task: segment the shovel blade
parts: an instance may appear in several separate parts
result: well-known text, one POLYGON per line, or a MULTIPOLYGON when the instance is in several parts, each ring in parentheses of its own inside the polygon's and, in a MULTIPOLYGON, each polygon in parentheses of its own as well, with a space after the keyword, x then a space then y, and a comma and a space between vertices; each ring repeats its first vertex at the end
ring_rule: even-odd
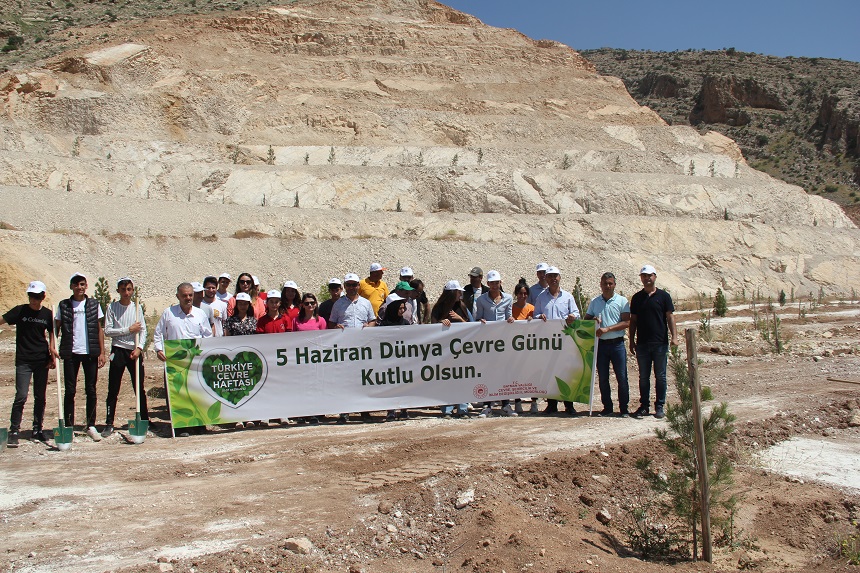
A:
POLYGON ((6 448, 8 440, 8 428, 0 428, 0 452, 6 448))
POLYGON ((64 451, 69 449, 73 441, 73 427, 66 427, 62 419, 59 422, 59 427, 53 429, 55 445, 59 450, 64 451))
POLYGON ((134 420, 128 420, 128 432, 130 441, 136 444, 142 443, 145 439, 149 424, 149 421, 140 419, 139 413, 134 420))

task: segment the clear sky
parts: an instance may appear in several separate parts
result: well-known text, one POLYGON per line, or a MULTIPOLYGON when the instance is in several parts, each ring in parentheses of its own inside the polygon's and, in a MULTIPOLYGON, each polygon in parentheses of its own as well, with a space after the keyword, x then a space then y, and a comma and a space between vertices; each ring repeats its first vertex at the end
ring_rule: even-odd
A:
POLYGON ((477 17, 487 25, 516 29, 534 39, 549 39, 559 41, 579 50, 604 47, 669 51, 692 48, 712 50, 733 47, 741 51, 783 56, 840 58, 844 60, 860 61, 860 0, 724 0, 706 3, 694 0, 658 0, 654 1, 610 0, 439 0, 444 4, 477 17))

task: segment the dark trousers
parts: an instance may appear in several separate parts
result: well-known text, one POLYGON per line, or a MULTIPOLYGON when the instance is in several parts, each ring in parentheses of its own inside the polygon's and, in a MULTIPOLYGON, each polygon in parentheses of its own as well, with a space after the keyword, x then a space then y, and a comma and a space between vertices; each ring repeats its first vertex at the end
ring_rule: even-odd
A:
MULTIPOLYGON (((106 402, 106 425, 114 426, 116 406, 124 370, 129 372, 133 391, 135 391, 135 383, 137 379, 137 372, 135 372, 135 361, 130 358, 132 350, 116 346, 112 346, 111 351, 111 356, 109 370, 108 392, 106 402)), ((141 419, 149 420, 146 394, 143 384, 145 378, 142 357, 137 360, 141 375, 140 386, 140 403, 141 419)))
POLYGON ((611 363, 618 385, 618 402, 620 412, 624 413, 628 411, 629 393, 629 387, 627 373, 627 356, 624 336, 608 340, 599 340, 596 364, 602 405, 604 409, 612 411, 613 407, 612 394, 609 379, 609 368, 611 363))
POLYGON ((69 358, 63 360, 64 382, 65 393, 64 402, 65 425, 73 428, 75 415, 75 398, 78 372, 83 366, 86 398, 86 427, 95 426, 97 403, 96 386, 98 374, 98 356, 74 354, 69 358))
POLYGON ((654 346, 636 345, 636 354, 639 371, 640 406, 649 408, 650 394, 650 383, 652 364, 655 377, 655 408, 663 408, 665 404, 667 388, 667 374, 668 344, 659 344, 654 346))
MULTIPOLYGON (((547 399, 547 406, 546 410, 550 412, 556 412, 558 407, 558 400, 552 399, 547 399)), ((563 403, 566 411, 571 411, 574 409, 573 402, 568 401, 564 401, 563 403)))
POLYGON ((12 407, 10 422, 10 433, 19 431, 23 416, 23 411, 27 400, 31 377, 33 382, 33 393, 34 397, 33 412, 33 431, 40 431, 43 425, 43 421, 46 404, 46 392, 48 376, 48 364, 25 364, 16 365, 16 392, 12 407))

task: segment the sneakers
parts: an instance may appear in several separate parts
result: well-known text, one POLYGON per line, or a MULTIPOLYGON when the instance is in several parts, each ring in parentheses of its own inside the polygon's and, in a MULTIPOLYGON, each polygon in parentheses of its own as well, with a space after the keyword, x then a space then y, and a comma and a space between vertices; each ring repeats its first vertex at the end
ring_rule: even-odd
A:
POLYGON ((337 424, 346 424, 349 420, 349 415, 347 414, 340 414, 337 421, 337 424))
POLYGON ((578 412, 572 407, 570 407, 565 409, 565 415, 569 417, 574 417, 578 416, 578 412))
POLYGON ((315 416, 305 417, 306 422, 310 425, 315 426, 319 425, 319 419, 315 416))
POLYGON ((101 437, 103 438, 107 438, 110 436, 114 433, 114 427, 111 425, 106 425, 102 431, 101 433, 101 437))
POLYGON ((15 432, 9 432, 7 442, 7 447, 11 448, 15 448, 19 447, 19 434, 16 430, 15 432))
POLYGON ((397 419, 400 420, 408 420, 410 417, 407 409, 402 409, 397 415, 397 419))
POLYGON ((666 416, 665 415, 663 407, 656 407, 654 417, 657 419, 662 419, 666 416))
POLYGON ((360 418, 363 423, 372 423, 373 419, 370 413, 368 412, 363 412, 360 414, 360 418))
POLYGON ((235 429, 244 429, 245 426, 243 422, 237 422, 235 425, 235 429))
POLYGON ((396 421, 396 412, 392 410, 388 412, 385 418, 385 422, 392 422, 396 421))
MULTIPOLYGON (((507 416, 511 417, 515 417, 519 415, 511 406, 510 403, 502 408, 503 413, 507 416)), ((516 406, 520 406, 519 402, 516 406)))
POLYGON ((515 411, 517 415, 523 414, 524 412, 523 410, 521 401, 517 401, 515 404, 515 411))
POLYGON ((558 414, 558 410, 557 406, 550 406, 548 405, 544 410, 539 413, 544 416, 549 416, 556 415, 558 414))
POLYGON ((637 419, 641 419, 646 416, 650 415, 649 407, 645 406, 640 406, 636 411, 632 413, 632 417, 637 419))
POLYGON ((533 415, 538 414, 539 412, 538 400, 537 399, 533 399, 530 406, 529 413, 533 415))
POLYGON ((628 411, 626 410, 622 410, 619 415, 622 418, 630 418, 630 415, 628 411))
POLYGON ((604 408, 600 413, 599 411, 598 416, 603 417, 613 417, 614 413, 612 409, 610 408, 604 408))
POLYGON ((102 437, 98 431, 95 426, 89 426, 86 431, 86 434, 95 442, 101 441, 102 437))
POLYGON ((48 442, 48 438, 44 434, 43 430, 34 428, 32 434, 32 440, 44 443, 48 442))

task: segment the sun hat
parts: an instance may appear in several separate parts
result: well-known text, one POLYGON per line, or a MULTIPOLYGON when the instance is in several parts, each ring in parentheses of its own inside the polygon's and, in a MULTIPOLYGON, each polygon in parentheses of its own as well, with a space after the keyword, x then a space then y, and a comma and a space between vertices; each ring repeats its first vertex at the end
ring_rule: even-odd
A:
POLYGON ((465 290, 460 284, 458 280, 449 280, 445 285, 443 290, 448 291, 458 290, 463 291, 465 290))
POLYGON ((394 290, 399 290, 412 291, 414 290, 412 286, 406 281, 400 281, 395 285, 394 290))
POLYGON ((655 274, 656 276, 656 270, 653 266, 645 264, 641 269, 639 274, 655 274))
POLYGON ((352 273, 349 273, 345 275, 344 280, 344 284, 348 282, 360 282, 360 278, 356 274, 352 273))
POLYGON ((40 294, 46 292, 46 287, 44 283, 40 281, 31 281, 28 286, 27 293, 30 294, 40 294))
POLYGON ((481 268, 476 266, 472 268, 470 272, 468 273, 469 275, 474 277, 481 276, 484 274, 482 269, 481 268))
POLYGON ((133 283, 132 277, 124 276, 117 279, 116 286, 119 287, 121 283, 125 282, 129 282, 133 283))
POLYGON ((402 267, 400 271, 400 276, 414 276, 414 274, 413 270, 409 267, 402 267))
POLYGON ((202 292, 205 290, 200 282, 192 282, 189 284, 191 284, 193 288, 193 292, 197 293, 198 292, 202 292))
POLYGON ((559 274, 560 276, 560 271, 557 267, 553 266, 549 266, 546 271, 546 274, 559 274))
POLYGON ((546 271, 549 267, 548 263, 542 262, 541 262, 537 264, 536 268, 536 272, 546 271))
POLYGON ((237 301, 244 301, 249 302, 251 301, 251 297, 248 293, 240 292, 235 295, 236 302, 237 301))
POLYGON ((380 264, 381 263, 375 262, 370 265, 370 272, 383 271, 387 269, 380 264))
POLYGON ((298 287, 297 283, 291 280, 289 280, 284 283, 283 288, 292 288, 296 290, 297 291, 299 291, 299 287, 298 287))
MULTIPOLYGON (((267 299, 270 299, 275 298, 280 299, 281 295, 280 291, 276 290, 277 289, 272 289, 266 293, 267 295, 267 299)), ((242 294, 244 293, 239 293, 242 294)))
POLYGON ((502 280, 499 272, 495 270, 491 270, 487 273, 486 280, 487 282, 500 281, 502 280))
POLYGON ((328 282, 327 284, 330 288, 333 284, 334 285, 342 286, 343 282, 340 278, 332 277, 328 282))
POLYGON ((230 274, 228 273, 223 273, 219 275, 218 278, 221 279, 223 278, 229 280, 227 281, 232 281, 232 278, 230 274))

